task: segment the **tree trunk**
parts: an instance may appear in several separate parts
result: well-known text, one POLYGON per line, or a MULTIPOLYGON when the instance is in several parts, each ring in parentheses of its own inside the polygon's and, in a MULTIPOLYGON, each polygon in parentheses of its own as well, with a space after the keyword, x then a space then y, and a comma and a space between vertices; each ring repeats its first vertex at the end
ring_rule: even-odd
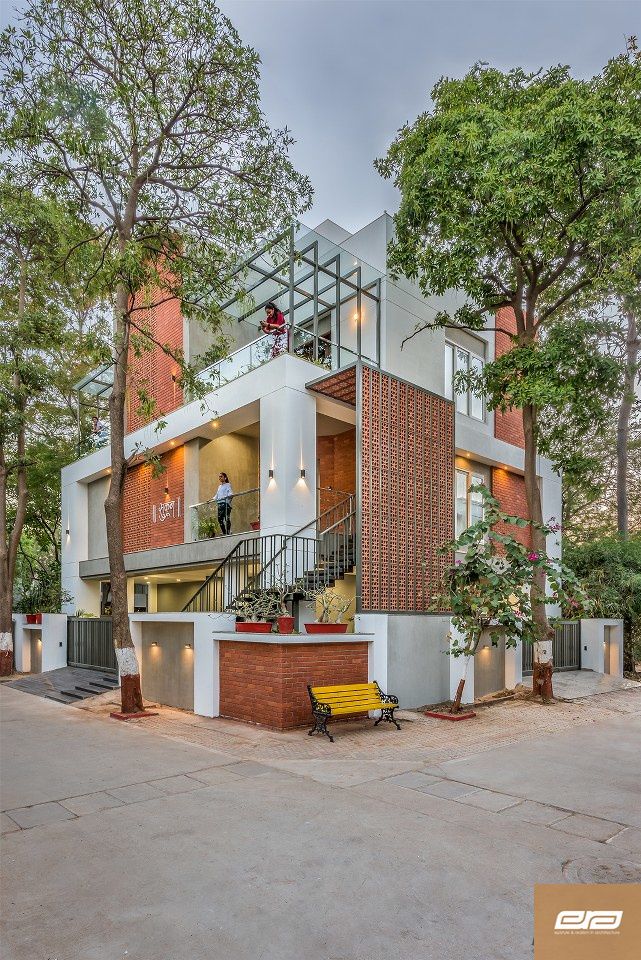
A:
POLYGON ((129 714, 144 711, 142 698, 139 666, 130 631, 127 591, 127 579, 124 560, 123 523, 123 498, 127 466, 124 447, 125 425, 125 409, 129 339, 129 294, 121 283, 116 292, 114 332, 114 382, 109 404, 111 439, 111 476, 109 490, 105 503, 105 511, 111 586, 113 638, 120 675, 122 713, 129 714))
MULTIPOLYGON (((546 587, 546 578, 543 570, 535 568, 531 592, 531 600, 532 612, 538 640, 533 646, 533 691, 535 695, 541 695, 545 702, 553 700, 552 677, 553 662, 552 647, 554 633, 549 623, 544 599, 546 587)), ((523 421, 525 445, 524 462, 524 476, 529 518, 536 524, 543 524, 541 493, 536 472, 537 448, 536 426, 537 410, 531 405, 526 405, 523 409, 523 421)), ((547 547, 545 535, 538 529, 532 527, 532 547, 536 553, 545 554, 547 547)))
POLYGON ((456 693, 455 698, 450 709, 450 713, 453 714, 460 712, 463 691, 465 686, 466 679, 464 677, 459 680, 456 693))
POLYGON ((635 385, 639 352, 641 343, 635 318, 631 310, 625 310, 627 322, 626 347, 624 374, 624 390, 619 412, 617 427, 617 471, 616 484, 617 506, 617 527, 619 536, 623 539, 628 538, 628 458, 630 418, 635 398, 635 385))

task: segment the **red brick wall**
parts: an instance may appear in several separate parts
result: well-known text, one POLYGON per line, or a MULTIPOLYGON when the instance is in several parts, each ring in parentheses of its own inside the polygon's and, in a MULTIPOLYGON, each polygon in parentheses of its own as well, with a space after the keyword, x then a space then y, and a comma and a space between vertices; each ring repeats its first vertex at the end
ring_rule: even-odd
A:
POLYGON ((166 469, 154 479, 151 466, 144 464, 130 468, 125 483, 123 510, 123 525, 124 549, 126 553, 184 543, 184 450, 182 446, 163 455, 160 460, 166 469), (168 487, 169 493, 165 495, 165 487, 168 487), (173 500, 173 510, 169 509, 173 500), (163 520, 163 513, 168 515, 163 520))
MULTIPOLYGON (((130 365, 128 399, 127 431, 132 432, 150 421, 138 413, 140 389, 152 396, 156 401, 156 411, 151 420, 181 406, 183 401, 181 388, 172 379, 172 375, 177 376, 179 372, 178 364, 159 346, 155 346, 150 350, 143 350, 140 356, 136 357, 133 350, 130 351, 130 365)), ((148 311, 133 314, 136 321, 142 327, 150 328, 154 337, 161 344, 180 350, 183 346, 183 320, 178 299, 172 299, 148 311)))
MULTIPOLYGON (((356 485, 356 437, 355 428, 343 433, 332 436, 322 436, 318 438, 317 451, 319 466, 319 484, 322 488, 331 487, 336 490, 354 494, 356 485)), ((321 490, 320 507, 321 511, 331 506, 336 502, 335 498, 321 490)))
POLYGON ((219 642, 220 700, 220 715, 283 730, 311 723, 312 717, 307 685, 326 685, 368 681, 368 648, 365 642, 330 644, 277 644, 236 642, 225 640, 219 642))
MULTIPOLYGON (((524 477, 498 468, 492 470, 492 493, 499 502, 501 510, 510 515, 525 519, 529 517, 526 495, 524 477)), ((497 531, 504 534, 509 533, 519 541, 530 548, 532 544, 530 527, 518 527, 501 523, 497 527, 497 531)))
MULTIPOLYGON (((503 412, 496 410, 494 414, 494 429, 495 437, 516 446, 524 448, 524 439, 522 413, 520 409, 514 409, 503 412)), ((501 308, 496 314, 496 325, 510 332, 508 333, 495 332, 495 357, 500 357, 511 349, 514 343, 508 334, 516 332, 516 319, 512 308, 501 308)))

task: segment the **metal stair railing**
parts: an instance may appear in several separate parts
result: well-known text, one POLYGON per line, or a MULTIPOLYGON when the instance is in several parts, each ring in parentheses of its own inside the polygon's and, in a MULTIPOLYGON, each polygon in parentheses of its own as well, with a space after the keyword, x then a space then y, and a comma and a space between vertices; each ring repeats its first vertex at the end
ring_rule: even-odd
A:
POLYGON ((183 608, 183 612, 201 612, 224 611, 244 595, 260 589, 269 589, 283 579, 292 584, 316 567, 318 558, 330 559, 337 571, 340 567, 340 556, 347 562, 349 536, 353 538, 354 510, 354 495, 349 494, 342 501, 324 511, 317 517, 291 534, 274 534, 243 539, 227 554, 183 608), (314 525, 317 529, 325 523, 329 525, 317 536, 300 536, 314 525))

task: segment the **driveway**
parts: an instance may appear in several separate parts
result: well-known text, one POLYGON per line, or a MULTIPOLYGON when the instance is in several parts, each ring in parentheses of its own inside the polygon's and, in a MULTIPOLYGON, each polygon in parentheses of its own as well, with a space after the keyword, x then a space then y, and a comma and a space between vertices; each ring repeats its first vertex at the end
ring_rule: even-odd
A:
POLYGON ((456 960, 464 956, 511 960, 532 956, 532 891, 535 882, 641 880, 641 823, 639 814, 641 690, 628 690, 593 698, 599 709, 572 704, 559 705, 560 728, 543 707, 533 711, 519 742, 479 743, 472 731, 501 726, 501 707, 491 708, 479 726, 447 733, 438 721, 407 723, 402 732, 362 725, 339 732, 337 751, 301 731, 280 736, 220 721, 203 721, 175 712, 130 726, 4 687, 0 687, 2 715, 3 955, 7 960, 304 960, 456 960), (449 737, 460 740, 453 757, 441 744, 449 737))

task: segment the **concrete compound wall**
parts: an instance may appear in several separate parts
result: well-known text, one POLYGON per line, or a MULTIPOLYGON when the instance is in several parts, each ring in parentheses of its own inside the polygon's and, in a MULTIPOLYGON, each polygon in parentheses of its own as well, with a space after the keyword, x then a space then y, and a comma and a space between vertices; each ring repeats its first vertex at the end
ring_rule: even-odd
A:
POLYGON ((194 632, 192 623, 142 623, 142 654, 141 679, 143 695, 146 699, 188 710, 194 710, 194 632))
POLYGON ((618 677, 623 677, 623 621, 616 619, 602 619, 592 618, 581 620, 581 668, 600 673, 607 673, 618 677))

